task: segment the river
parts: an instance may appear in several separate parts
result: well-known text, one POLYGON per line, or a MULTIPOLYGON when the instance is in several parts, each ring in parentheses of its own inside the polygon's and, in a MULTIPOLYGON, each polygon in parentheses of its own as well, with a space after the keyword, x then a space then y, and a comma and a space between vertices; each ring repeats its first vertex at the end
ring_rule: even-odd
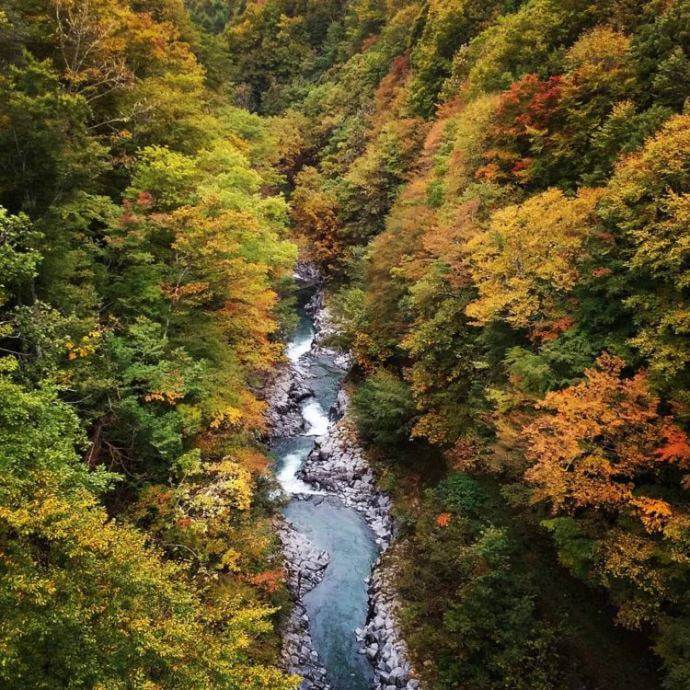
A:
POLYGON ((322 581, 302 598, 307 611, 313 646, 327 672, 328 681, 334 690, 369 690, 372 685, 373 671, 365 656, 359 653, 354 630, 365 626, 367 611, 367 592, 365 580, 369 575, 379 551, 373 533, 358 510, 345 506, 338 497, 319 493, 296 475, 316 441, 328 435, 330 426, 328 412, 335 401, 345 372, 335 364, 335 355, 312 347, 315 338, 314 323, 304 306, 308 294, 304 294, 299 309, 299 323, 285 353, 313 394, 300 403, 300 411, 305 423, 303 432, 296 436, 277 438, 272 441, 272 452, 276 461, 276 477, 283 490, 291 499, 284 509, 285 518, 317 548, 328 552, 330 561, 322 581))

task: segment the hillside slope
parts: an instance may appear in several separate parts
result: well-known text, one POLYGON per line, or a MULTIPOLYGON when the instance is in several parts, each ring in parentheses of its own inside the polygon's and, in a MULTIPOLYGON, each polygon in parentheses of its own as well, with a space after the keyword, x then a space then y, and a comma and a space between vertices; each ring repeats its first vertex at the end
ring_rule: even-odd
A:
POLYGON ((295 327, 293 269, 298 256, 317 265, 327 280, 338 344, 353 352, 352 410, 383 489, 391 493, 400 538, 386 557, 396 580, 412 662, 428 689, 690 688, 690 62, 690 0, 4 0, 0 5, 0 618, 0 687, 296 689, 300 681, 278 670, 279 627, 289 607, 278 540, 261 389, 281 361, 285 336, 295 327))

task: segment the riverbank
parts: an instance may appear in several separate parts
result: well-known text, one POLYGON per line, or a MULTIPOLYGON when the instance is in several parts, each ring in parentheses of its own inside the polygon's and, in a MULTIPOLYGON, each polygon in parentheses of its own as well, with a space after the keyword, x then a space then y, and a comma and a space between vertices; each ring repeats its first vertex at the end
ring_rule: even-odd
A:
POLYGON ((377 488, 375 477, 358 442, 354 426, 347 416, 347 397, 341 394, 336 414, 343 415, 334 424, 325 440, 314 448, 297 474, 303 480, 317 489, 339 497, 345 504, 360 512, 376 536, 376 542, 380 554, 367 580, 368 610, 366 625, 354 631, 363 653, 375 669, 373 688, 405 688, 415 690, 420 686, 412 676, 412 667, 408 660, 408 650, 401 633, 396 614, 397 606, 393 588, 380 556, 389 548, 394 536, 394 526, 390 511, 391 499, 377 488))
POLYGON ((506 672, 504 660, 521 658, 521 673, 530 680, 526 687, 553 687, 571 690, 619 690, 642 687, 651 690, 661 687, 658 671, 646 647, 644 633, 630 633, 614 625, 604 593, 587 587, 559 563, 548 535, 540 528, 538 512, 528 517, 506 501, 499 482, 490 477, 474 477, 449 469, 441 477, 432 474, 439 461, 418 451, 413 457, 398 457, 395 464, 388 462, 389 448, 373 461, 381 484, 389 490, 395 515, 404 519, 406 537, 386 553, 387 573, 394 573, 395 592, 399 592, 405 639, 412 659, 426 687, 459 687, 446 681, 449 666, 462 658, 462 670, 455 671, 455 678, 463 674, 468 687, 504 687, 506 672))

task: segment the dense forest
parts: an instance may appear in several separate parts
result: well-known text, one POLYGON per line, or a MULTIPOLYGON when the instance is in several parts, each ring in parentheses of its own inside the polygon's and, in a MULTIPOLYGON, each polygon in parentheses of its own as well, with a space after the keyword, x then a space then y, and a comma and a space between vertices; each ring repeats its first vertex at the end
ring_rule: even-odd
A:
POLYGON ((8 688, 295 688, 275 667, 272 619, 286 598, 262 479, 267 461, 259 444, 263 408, 253 389, 281 352, 276 335, 288 322, 277 301, 292 273, 296 247, 286 239, 287 209, 273 165, 280 152, 271 123, 236 107, 214 85, 213 52, 178 1, 9 0, 0 14, 0 229, 1 358, 0 363, 0 618, 0 686, 8 688))
POLYGON ((338 332, 334 344, 352 351, 356 365, 349 379, 357 425, 384 487, 393 495, 399 539, 390 552, 411 656, 425 688, 690 688, 690 0, 24 0, 0 1, 0 687, 296 689, 300 680, 278 670, 279 624, 289 606, 273 522, 277 510, 266 449, 263 386, 281 361, 284 339, 294 325, 293 268, 298 257, 321 268, 338 332))

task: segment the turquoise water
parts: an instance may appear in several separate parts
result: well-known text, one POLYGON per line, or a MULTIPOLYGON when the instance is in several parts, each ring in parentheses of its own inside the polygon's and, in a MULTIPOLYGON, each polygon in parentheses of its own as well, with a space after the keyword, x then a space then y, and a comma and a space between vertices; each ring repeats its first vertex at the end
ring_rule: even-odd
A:
MULTIPOLYGON (((330 553, 330 562, 322 582, 304 597, 304 604, 308 612, 313 645, 328 673, 328 679, 334 690, 368 690, 371 686, 372 668, 359 652, 354 633, 356 627, 364 627, 367 611, 366 579, 378 553, 373 534, 359 513, 343 505, 339 499, 332 496, 313 495, 303 498, 293 498, 284 510, 286 518, 317 547, 330 553)), ((306 382, 315 392, 315 396, 302 402, 302 412, 308 424, 303 436, 276 440, 272 447, 276 460, 276 475, 284 491, 289 494, 309 492, 310 488, 294 476, 314 444, 315 437, 328 431, 328 411, 335 400, 343 377, 343 372, 334 366, 330 355, 313 355, 310 350, 313 334, 312 322, 302 309, 299 326, 287 349, 288 357, 301 368, 306 382)))

